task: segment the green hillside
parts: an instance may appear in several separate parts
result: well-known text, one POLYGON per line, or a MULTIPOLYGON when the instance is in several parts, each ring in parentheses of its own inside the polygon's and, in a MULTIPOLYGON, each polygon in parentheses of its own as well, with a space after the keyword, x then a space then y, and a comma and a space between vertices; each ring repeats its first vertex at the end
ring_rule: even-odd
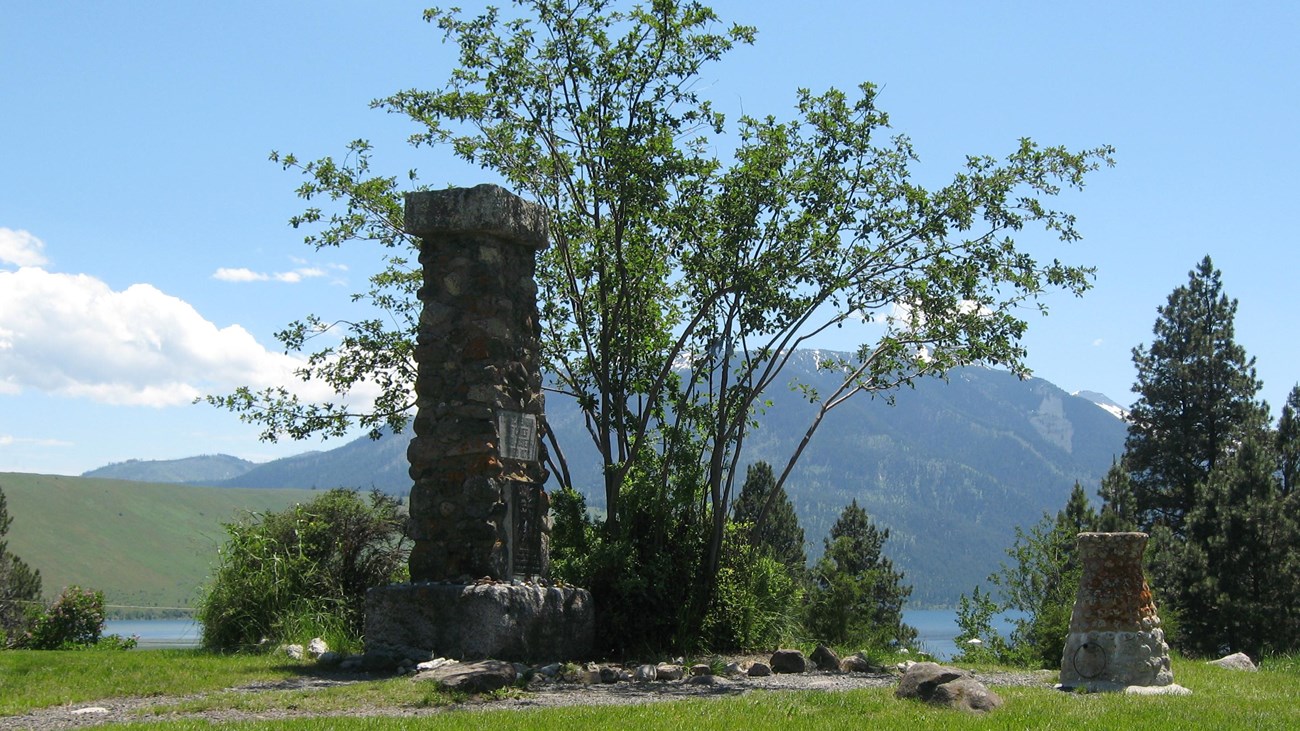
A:
POLYGON ((310 499, 316 494, 308 490, 270 489, 224 489, 103 479, 0 472, 0 489, 5 493, 13 522, 7 536, 9 550, 40 571, 46 596, 51 598, 71 583, 104 591, 110 605, 157 607, 191 607, 213 564, 224 535, 221 525, 249 512, 273 511, 310 499))
POLYGON ((169 460, 152 460, 148 461, 134 460, 113 464, 83 473, 83 477, 141 481, 153 483, 184 483, 213 485, 218 482, 235 478, 256 467, 256 463, 228 455, 216 454, 169 460))

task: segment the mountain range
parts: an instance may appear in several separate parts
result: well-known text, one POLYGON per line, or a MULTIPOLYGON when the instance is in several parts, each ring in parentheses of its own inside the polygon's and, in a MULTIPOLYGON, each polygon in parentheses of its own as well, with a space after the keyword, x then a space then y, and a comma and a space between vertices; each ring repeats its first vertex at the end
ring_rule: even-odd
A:
MULTIPOLYGON (((1021 379, 1003 370, 972 366, 951 371, 947 379, 926 378, 900 390, 892 406, 884 398, 855 397, 829 413, 785 485, 804 529, 809 555, 815 559, 838 513, 854 498, 891 535, 885 549, 913 586, 914 606, 950 606, 999 567, 1018 527, 1025 528, 1062 508, 1076 480, 1091 493, 1122 450, 1126 431, 1122 407, 1098 393, 1071 395, 1043 379, 1021 379)), ((235 487, 374 488, 401 495, 409 491, 406 455, 409 434, 387 434, 374 441, 365 436, 336 449, 306 453, 261 464, 219 455, 164 461, 129 461, 87 472, 84 476, 235 487)), ((765 459, 779 472, 809 424, 815 409, 793 388, 765 395, 771 402, 746 440, 744 464, 765 459)), ((548 394, 548 421, 565 450, 576 486, 588 496, 589 507, 603 508, 599 461, 582 425, 581 412, 570 398, 548 394)), ((791 379, 826 392, 835 385, 815 364, 825 355, 810 350, 793 360, 784 373, 791 379)))

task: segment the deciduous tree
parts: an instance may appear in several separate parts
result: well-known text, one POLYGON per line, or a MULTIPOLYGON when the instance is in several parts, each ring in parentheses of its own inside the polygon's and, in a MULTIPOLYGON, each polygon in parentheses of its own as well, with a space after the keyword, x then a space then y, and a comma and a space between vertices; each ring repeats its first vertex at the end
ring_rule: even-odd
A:
MULTIPOLYGON (((722 25, 712 10, 695 2, 660 0, 629 8, 607 0, 518 0, 509 15, 490 9, 473 18, 454 10, 425 13, 459 52, 459 65, 441 87, 400 91, 373 104, 415 122, 414 145, 443 145, 549 209, 552 244, 540 257, 538 275, 547 364, 556 388, 576 398, 604 467, 604 539, 646 543, 637 551, 654 556, 669 526, 703 535, 689 606, 697 618, 709 602, 744 444, 765 390, 775 385, 795 350, 827 330, 861 319, 884 323, 883 335, 848 359, 828 358, 820 365, 840 378, 830 392, 803 391, 819 406, 798 447, 775 475, 781 488, 827 412, 861 392, 890 395, 900 383, 977 361, 1024 371, 1025 306, 1052 288, 1080 294, 1090 286, 1090 268, 1034 258, 1014 240, 1027 227, 1041 228, 1067 242, 1079 239, 1074 217, 1047 204, 1064 187, 1082 187, 1087 174, 1112 160, 1110 147, 1073 151, 1021 139, 1004 158, 973 155, 947 184, 928 190, 911 177, 917 158, 909 139, 891 132, 871 83, 852 91, 796 92, 793 119, 741 117, 726 139, 727 122, 701 94, 700 74, 737 44, 754 42, 754 28, 722 25), (674 511, 671 518, 631 514, 637 510, 674 511)), ((354 413, 343 403, 304 404, 283 389, 247 390, 209 399, 263 426, 268 437, 404 424, 409 406, 413 279, 405 267, 413 241, 400 231, 397 178, 371 174, 368 142, 358 141, 348 162, 275 157, 307 177, 299 192, 312 206, 292 223, 324 226, 308 242, 324 247, 355 239, 377 241, 398 251, 362 298, 398 312, 391 325, 378 318, 348 323, 342 344, 315 352, 300 375, 345 393, 362 380, 376 381, 384 394, 372 412, 354 413)), ((301 350, 332 321, 312 317, 278 334, 289 350, 301 350)), ((562 445, 552 444, 553 472, 569 483, 562 445)), ((771 509, 765 506, 754 519, 760 530, 771 509)))
POLYGON ((1081 566, 1077 556, 1077 537, 1078 533, 1096 530, 1099 519, 1082 486, 1076 482, 1066 505, 1054 518, 1044 514, 1043 520, 1025 532, 1017 527, 1015 543, 1006 551, 1015 564, 1006 564, 989 579, 1001 590, 1001 609, 1022 612, 1024 617, 1016 620, 1010 643, 1018 656, 1043 667, 1059 666, 1081 575, 1081 566))

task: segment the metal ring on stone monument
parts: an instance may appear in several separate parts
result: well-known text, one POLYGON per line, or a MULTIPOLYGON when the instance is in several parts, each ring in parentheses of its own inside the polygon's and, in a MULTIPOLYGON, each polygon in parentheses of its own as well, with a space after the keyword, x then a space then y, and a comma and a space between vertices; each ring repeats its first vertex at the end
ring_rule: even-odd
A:
MULTIPOLYGON (((1101 676, 1108 664, 1108 660, 1105 650, 1094 643, 1082 643, 1074 652, 1071 657, 1071 663, 1076 673, 1082 678, 1090 680, 1101 676), (1089 672, 1079 668, 1079 656, 1080 652, 1087 652, 1086 658, 1091 661, 1100 658, 1100 664, 1095 671, 1089 672)), ((1091 667, 1096 662, 1086 662, 1091 667)))

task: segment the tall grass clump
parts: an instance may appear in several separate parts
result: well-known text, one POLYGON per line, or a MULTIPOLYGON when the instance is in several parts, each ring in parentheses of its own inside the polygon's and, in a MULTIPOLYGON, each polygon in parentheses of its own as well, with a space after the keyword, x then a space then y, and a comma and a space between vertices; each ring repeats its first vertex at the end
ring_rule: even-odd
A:
POLYGON ((805 634, 801 619, 803 591, 789 569, 761 549, 747 542, 750 524, 728 523, 715 596, 702 625, 701 638, 705 647, 721 650, 764 650, 789 644, 805 634))
POLYGON ((353 490, 335 489, 279 513, 253 514, 243 520, 225 525, 228 539, 220 551, 216 570, 200 601, 198 613, 204 647, 216 650, 244 649, 268 643, 303 641, 319 635, 338 648, 355 645, 363 630, 365 590, 403 579, 409 550, 405 534, 406 519, 399 500, 373 490, 367 500, 353 490))

